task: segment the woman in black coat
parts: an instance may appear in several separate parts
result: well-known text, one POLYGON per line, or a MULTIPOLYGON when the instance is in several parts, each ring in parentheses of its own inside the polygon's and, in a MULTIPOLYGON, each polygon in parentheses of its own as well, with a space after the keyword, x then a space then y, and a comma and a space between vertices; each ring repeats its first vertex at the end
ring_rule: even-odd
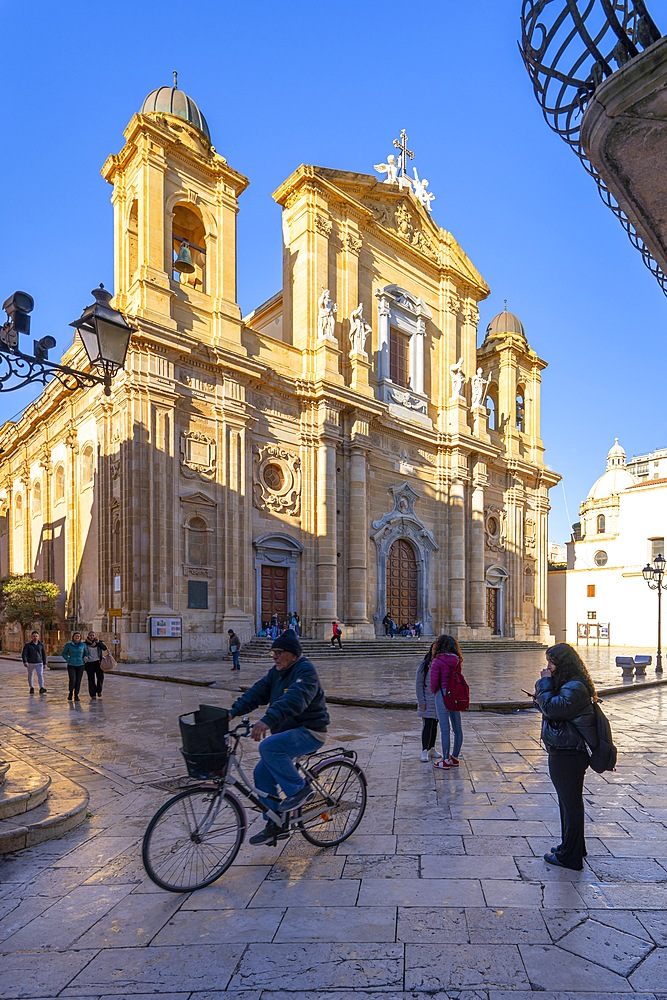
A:
POLYGON ((534 699, 542 714, 541 738, 548 752, 549 773, 558 797, 561 823, 561 843, 543 858, 549 864, 575 870, 582 870, 585 855, 583 786, 585 771, 589 764, 587 745, 595 746, 597 741, 596 725, 593 704, 597 697, 594 684, 584 664, 573 647, 565 643, 559 643, 546 650, 547 664, 535 686, 534 699))

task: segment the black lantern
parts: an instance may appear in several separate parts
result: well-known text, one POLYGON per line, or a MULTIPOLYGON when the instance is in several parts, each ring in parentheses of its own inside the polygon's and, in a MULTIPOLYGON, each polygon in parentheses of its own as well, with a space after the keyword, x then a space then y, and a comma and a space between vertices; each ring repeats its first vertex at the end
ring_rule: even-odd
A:
POLYGON ((112 295, 101 285, 91 293, 96 301, 84 310, 80 318, 69 325, 78 330, 85 349, 92 366, 103 370, 105 377, 105 391, 112 375, 124 366, 130 338, 133 329, 122 314, 110 306, 112 295))

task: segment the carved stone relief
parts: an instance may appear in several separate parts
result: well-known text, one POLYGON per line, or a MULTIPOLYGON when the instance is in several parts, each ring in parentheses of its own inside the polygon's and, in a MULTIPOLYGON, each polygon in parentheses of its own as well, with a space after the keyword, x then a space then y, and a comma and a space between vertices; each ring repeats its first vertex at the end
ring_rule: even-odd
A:
POLYGON ((253 502, 257 508, 295 516, 300 515, 301 491, 301 463, 299 457, 283 449, 273 446, 261 446, 255 445, 253 449, 254 465, 253 502))
POLYGON ((503 509, 495 505, 491 504, 485 507, 484 514, 485 539, 487 548, 493 551, 502 552, 505 548, 504 542, 505 534, 505 513, 503 509))
POLYGON ((216 447, 214 439, 200 431, 186 431, 181 433, 180 449, 181 453, 181 472, 187 478, 194 478, 198 475, 211 480, 216 474, 216 447))

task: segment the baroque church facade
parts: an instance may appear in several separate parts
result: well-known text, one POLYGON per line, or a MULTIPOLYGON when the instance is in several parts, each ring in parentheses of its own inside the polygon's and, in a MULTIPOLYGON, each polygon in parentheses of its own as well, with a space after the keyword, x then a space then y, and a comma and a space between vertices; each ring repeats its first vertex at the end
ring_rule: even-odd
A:
MULTIPOLYGON (((247 639, 275 612, 281 617, 298 610, 308 635, 324 637, 338 619, 349 639, 381 635, 386 612, 399 624, 421 619, 426 635, 447 631, 462 639, 501 636, 545 641, 549 635, 546 601, 548 491, 560 478, 546 467, 540 431, 540 382, 545 363, 531 350, 519 319, 505 310, 494 318, 477 348, 478 304, 490 290, 452 235, 434 224, 424 183, 408 181, 388 156, 384 178, 302 164, 274 193, 283 218, 283 290, 243 318, 236 299, 236 215, 247 180, 213 149, 205 118, 185 92, 164 86, 151 93, 125 130, 124 148, 108 158, 101 171, 114 190, 115 304, 135 325, 125 370, 116 377, 109 399, 97 387, 70 393, 53 381, 19 419, 0 428, 0 573, 28 573, 60 584, 62 627, 91 626, 103 634, 117 628, 123 660, 175 656, 205 657, 225 648, 228 627, 247 639)), ((62 360, 73 367, 84 365, 83 349, 76 342, 62 360)))

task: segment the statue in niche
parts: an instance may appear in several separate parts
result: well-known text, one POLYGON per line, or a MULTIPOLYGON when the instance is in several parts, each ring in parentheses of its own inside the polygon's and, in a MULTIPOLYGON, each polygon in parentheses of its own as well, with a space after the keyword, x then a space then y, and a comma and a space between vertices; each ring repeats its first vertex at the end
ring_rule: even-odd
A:
POLYGON ((466 378, 463 368, 463 358, 461 357, 455 363, 450 366, 450 373, 452 380, 452 398, 463 398, 463 388, 465 384, 466 378))
POLYGON ((486 394, 486 389, 490 381, 490 376, 485 381, 482 371, 481 366, 471 380, 472 396, 471 404, 472 408, 484 406, 484 398, 486 394))
POLYGON ((326 339, 335 340, 335 316, 337 312, 337 305, 333 302, 329 289, 324 289, 318 301, 318 335, 319 339, 326 339))
POLYGON ((426 178, 420 179, 418 175, 417 169, 413 167, 414 180, 412 183, 414 193, 417 199, 428 212, 432 211, 431 206, 431 202, 435 200, 435 196, 427 190, 429 182, 426 178))
POLYGON ((365 322, 363 315, 363 304, 361 303, 350 313, 350 342, 352 351, 358 353, 365 353, 365 346, 367 338, 372 329, 370 325, 365 322))

